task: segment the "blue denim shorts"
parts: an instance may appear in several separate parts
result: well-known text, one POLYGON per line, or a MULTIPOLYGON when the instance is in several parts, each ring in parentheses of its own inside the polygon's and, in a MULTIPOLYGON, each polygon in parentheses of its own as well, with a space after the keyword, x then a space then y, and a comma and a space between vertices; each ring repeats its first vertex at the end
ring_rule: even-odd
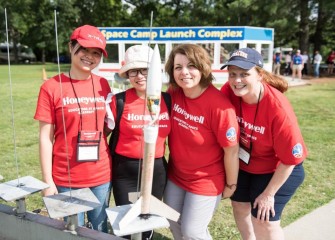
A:
MULTIPOLYGON (((239 172, 238 179, 237 188, 234 194, 231 198, 231 200, 239 202, 250 202, 252 207, 256 198, 262 193, 267 186, 271 179, 274 173, 266 174, 254 174, 250 173, 240 170, 239 172)), ((285 206, 291 198, 297 189, 302 183, 304 179, 305 175, 304 170, 302 163, 296 166, 295 166, 290 176, 282 186, 277 192, 274 197, 275 202, 274 204, 275 216, 270 216, 270 221, 276 221, 280 220, 283 210, 285 206)), ((258 208, 252 209, 251 212, 254 217, 257 217, 258 208)))
MULTIPOLYGON (((105 210, 105 209, 109 207, 109 203, 111 194, 112 183, 111 182, 107 182, 107 183, 98 186, 92 187, 90 187, 90 189, 100 202, 101 206, 87 212, 87 220, 92 224, 92 228, 95 230, 103 232, 108 233, 107 218, 107 214, 105 210)), ((85 213, 78 213, 78 225, 80 226, 84 226, 85 224, 85 213)), ((65 192, 70 191, 70 188, 66 187, 57 186, 58 192, 61 193, 65 192)), ((75 190, 80 188, 72 188, 72 190, 75 190)), ((67 221, 67 218, 65 216, 64 221, 67 221)))

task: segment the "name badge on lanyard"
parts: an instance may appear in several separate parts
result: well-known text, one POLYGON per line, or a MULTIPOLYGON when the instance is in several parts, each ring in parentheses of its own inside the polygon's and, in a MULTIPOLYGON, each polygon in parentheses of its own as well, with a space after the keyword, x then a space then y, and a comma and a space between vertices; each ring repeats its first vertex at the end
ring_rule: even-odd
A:
MULTIPOLYGON (((239 148, 239 159, 243 162, 248 165, 250 161, 252 149, 252 142, 254 130, 254 128, 253 127, 250 136, 250 138, 247 134, 243 126, 241 126, 241 130, 239 148), (250 148, 248 148, 242 143, 244 143, 247 145, 248 142, 251 142, 250 143, 250 148), (248 138, 251 139, 248 141, 248 138), (244 133, 244 137, 243 135, 244 133)), ((260 85, 260 89, 259 93, 258 98, 254 119, 252 126, 255 126, 255 123, 258 110, 259 104, 260 99, 262 90, 262 85, 260 85)), ((242 109, 242 98, 240 98, 240 112, 241 118, 243 114, 242 109)))
POLYGON ((246 149, 240 142, 239 151, 239 159, 244 162, 244 163, 248 165, 250 160, 250 153, 248 149, 246 149))
POLYGON ((103 134, 99 131, 81 131, 78 133, 77 152, 77 160, 78 162, 97 161, 99 160, 99 149, 101 138, 101 134, 103 134))

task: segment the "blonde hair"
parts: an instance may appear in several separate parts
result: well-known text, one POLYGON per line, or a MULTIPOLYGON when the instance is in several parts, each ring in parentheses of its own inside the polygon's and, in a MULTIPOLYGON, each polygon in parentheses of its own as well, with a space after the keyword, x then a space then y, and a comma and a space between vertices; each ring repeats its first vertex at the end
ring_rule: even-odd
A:
POLYGON ((285 79, 278 75, 273 74, 267 71, 260 67, 256 66, 255 67, 256 71, 262 76, 263 81, 270 85, 278 90, 283 93, 288 90, 288 83, 285 79))
POLYGON ((173 48, 173 49, 169 55, 165 68, 166 73, 169 75, 170 83, 173 88, 177 88, 178 86, 174 78, 173 71, 174 73, 174 61, 176 54, 181 54, 186 56, 190 62, 194 64, 197 69, 201 72, 201 79, 199 85, 203 87, 207 87, 213 80, 214 78, 212 74, 211 63, 210 58, 206 50, 202 47, 198 45, 194 44, 182 44, 173 48))

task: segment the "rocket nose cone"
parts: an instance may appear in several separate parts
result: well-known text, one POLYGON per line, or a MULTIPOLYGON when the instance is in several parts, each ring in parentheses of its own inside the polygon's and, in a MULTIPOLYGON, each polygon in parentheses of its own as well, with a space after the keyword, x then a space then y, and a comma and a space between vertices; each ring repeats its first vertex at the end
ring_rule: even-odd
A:
POLYGON ((153 53, 149 67, 149 69, 147 81, 147 94, 150 95, 155 95, 160 94, 162 86, 162 80, 161 61, 159 49, 157 44, 156 43, 153 53))
POLYGON ((152 65, 156 66, 161 64, 161 59, 159 49, 157 43, 154 48, 153 54, 151 59, 150 66, 152 65))

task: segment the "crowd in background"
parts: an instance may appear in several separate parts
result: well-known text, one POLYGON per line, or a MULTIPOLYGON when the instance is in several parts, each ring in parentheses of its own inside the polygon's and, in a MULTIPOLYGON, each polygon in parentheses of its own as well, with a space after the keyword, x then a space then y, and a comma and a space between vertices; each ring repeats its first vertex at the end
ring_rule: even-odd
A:
POLYGON ((299 79, 308 78, 308 76, 312 76, 316 78, 320 77, 320 75, 327 77, 331 77, 334 73, 335 57, 335 51, 333 50, 329 53, 323 57, 317 49, 313 54, 309 54, 306 50, 302 54, 299 49, 294 50, 285 52, 281 52, 280 49, 277 49, 274 54, 273 59, 273 73, 278 75, 291 76, 293 81, 296 77, 299 79))

